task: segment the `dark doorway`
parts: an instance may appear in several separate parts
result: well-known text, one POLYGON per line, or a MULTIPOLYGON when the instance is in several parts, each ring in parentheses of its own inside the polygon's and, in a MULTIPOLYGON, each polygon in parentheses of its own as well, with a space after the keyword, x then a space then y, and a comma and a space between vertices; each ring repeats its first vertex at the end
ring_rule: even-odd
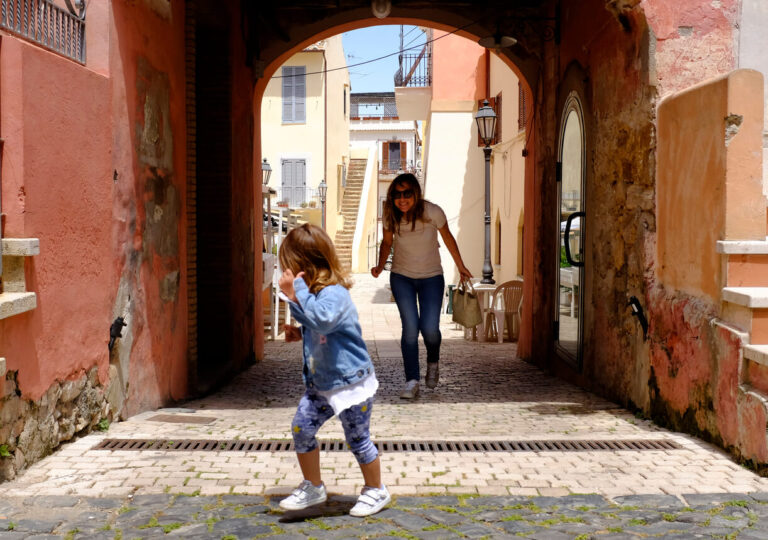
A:
POLYGON ((196 190, 196 281, 197 305, 190 305, 190 311, 196 308, 197 322, 197 367, 190 391, 203 394, 223 381, 228 371, 225 367, 231 362, 234 325, 232 303, 233 246, 232 237, 232 174, 231 57, 229 33, 225 21, 217 22, 214 14, 197 12, 195 30, 196 52, 195 62, 196 190))

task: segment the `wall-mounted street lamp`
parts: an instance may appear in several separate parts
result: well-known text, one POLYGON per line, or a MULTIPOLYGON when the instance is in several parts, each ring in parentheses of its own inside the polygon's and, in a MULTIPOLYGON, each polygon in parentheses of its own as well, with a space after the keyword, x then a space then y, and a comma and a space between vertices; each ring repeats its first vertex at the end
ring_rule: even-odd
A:
POLYGON ((494 137, 497 117, 494 111, 489 105, 488 100, 484 100, 483 105, 478 111, 475 117, 479 132, 479 135, 484 144, 485 166, 485 214, 484 218, 485 230, 484 259, 482 271, 483 277, 480 283, 494 284, 493 275, 493 270, 491 265, 490 246, 490 158, 492 150, 490 145, 494 137))
POLYGON ((267 205, 265 215, 266 231, 266 242, 265 249, 267 253, 271 253, 273 236, 272 235, 271 197, 268 185, 272 170, 272 168, 265 157, 261 165, 262 175, 262 181, 263 185, 262 190, 262 195, 266 197, 267 205))
POLYGON ((324 231, 326 228, 326 206, 327 184, 324 178, 320 183, 318 187, 318 193, 320 198, 322 214, 322 227, 324 231))
POLYGON ((272 168, 265 157, 261 165, 263 186, 267 186, 272 172, 272 168))

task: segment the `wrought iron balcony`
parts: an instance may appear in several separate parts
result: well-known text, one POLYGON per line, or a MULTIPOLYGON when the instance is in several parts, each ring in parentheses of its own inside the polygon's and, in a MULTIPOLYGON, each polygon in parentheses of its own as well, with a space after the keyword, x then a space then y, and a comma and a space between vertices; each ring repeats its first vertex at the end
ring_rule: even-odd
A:
POLYGON ((418 54, 400 54, 401 66, 395 74, 394 79, 395 87, 428 87, 432 85, 432 61, 431 44, 427 44, 418 54))
POLYGON ((76 0, 73 6, 70 0, 66 0, 68 11, 54 4, 52 0, 0 0, 0 28, 78 62, 85 64, 85 0, 76 0))

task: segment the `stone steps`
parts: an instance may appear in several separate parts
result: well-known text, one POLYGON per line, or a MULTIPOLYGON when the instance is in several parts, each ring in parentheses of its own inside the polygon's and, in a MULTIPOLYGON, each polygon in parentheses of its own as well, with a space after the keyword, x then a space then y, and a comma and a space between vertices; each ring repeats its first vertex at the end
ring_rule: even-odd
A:
POLYGON ((729 314, 738 321, 740 326, 745 328, 749 335, 749 343, 744 345, 743 352, 745 358, 768 367, 768 239, 756 241, 718 241, 717 251, 726 256, 726 286, 722 290, 722 300, 729 304, 728 309, 729 314))
POLYGON ((341 264, 347 268, 351 267, 353 242, 363 185, 366 166, 366 160, 351 160, 347 174, 347 180, 341 205, 340 212, 344 219, 344 227, 336 233, 335 242, 336 248, 341 264))

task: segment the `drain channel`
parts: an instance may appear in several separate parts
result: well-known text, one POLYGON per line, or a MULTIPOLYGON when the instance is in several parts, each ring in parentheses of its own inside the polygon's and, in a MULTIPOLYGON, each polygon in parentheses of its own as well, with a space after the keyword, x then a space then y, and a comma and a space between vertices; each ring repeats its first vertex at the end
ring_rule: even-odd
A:
MULTIPOLYGON (((675 450, 682 448, 677 442, 669 440, 656 440, 634 439, 632 440, 547 440, 511 441, 373 441, 380 452, 554 452, 675 450)), ((293 452, 293 440, 217 440, 209 439, 187 440, 147 439, 105 439, 93 448, 94 450, 127 451, 209 451, 278 452, 293 452)), ((348 451, 346 442, 341 440, 323 440, 319 442, 320 451, 348 451)))

